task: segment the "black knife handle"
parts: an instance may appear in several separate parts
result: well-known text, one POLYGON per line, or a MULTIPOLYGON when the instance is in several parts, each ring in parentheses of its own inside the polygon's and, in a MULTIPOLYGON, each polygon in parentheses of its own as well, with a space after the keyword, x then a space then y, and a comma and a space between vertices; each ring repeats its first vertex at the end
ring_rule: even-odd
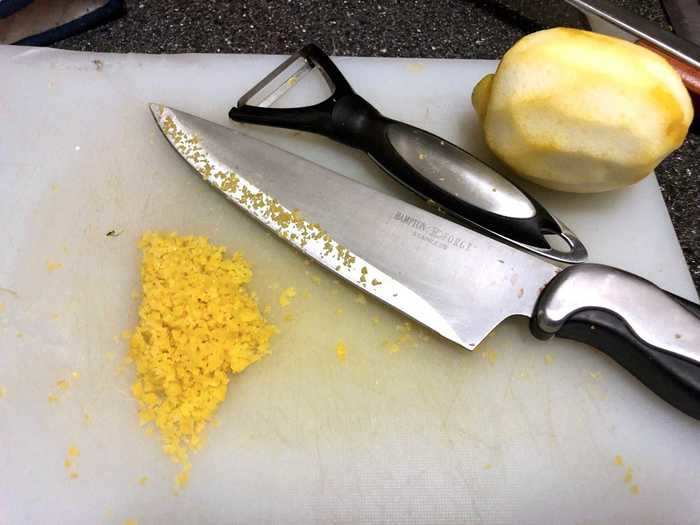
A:
POLYGON ((606 353, 662 398, 691 417, 700 419, 700 306, 662 290, 648 281, 629 273, 602 265, 585 264, 565 269, 545 288, 538 302, 531 324, 532 333, 541 340, 554 336, 584 342, 606 353))

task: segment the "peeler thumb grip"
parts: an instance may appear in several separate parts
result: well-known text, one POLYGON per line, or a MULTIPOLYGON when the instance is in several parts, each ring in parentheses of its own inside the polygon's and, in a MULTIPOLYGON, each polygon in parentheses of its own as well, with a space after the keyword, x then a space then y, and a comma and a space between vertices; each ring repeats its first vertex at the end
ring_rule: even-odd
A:
POLYGON ((575 237, 534 199, 486 164, 464 150, 433 134, 410 125, 385 117, 358 95, 353 94, 344 97, 336 102, 331 115, 333 133, 326 134, 336 140, 365 151, 381 168, 399 182, 458 219, 498 237, 525 245, 567 262, 576 262, 585 257, 585 250, 575 237), (553 249, 546 238, 546 234, 561 235, 570 250, 559 252, 553 249))

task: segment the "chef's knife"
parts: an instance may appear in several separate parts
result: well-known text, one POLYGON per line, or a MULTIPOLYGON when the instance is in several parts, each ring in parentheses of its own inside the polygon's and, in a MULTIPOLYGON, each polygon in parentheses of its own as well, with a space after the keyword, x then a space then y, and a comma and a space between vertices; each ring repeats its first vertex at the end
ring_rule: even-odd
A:
POLYGON ((531 331, 541 340, 556 336, 586 342, 604 351, 667 401, 694 418, 700 419, 700 306, 670 294, 639 277, 611 267, 583 263, 563 270, 551 263, 508 246, 434 214, 367 187, 302 158, 231 129, 173 109, 152 104, 151 109, 166 138, 203 179, 259 221, 327 269, 466 349, 474 349, 501 321, 512 316, 531 316, 531 331))

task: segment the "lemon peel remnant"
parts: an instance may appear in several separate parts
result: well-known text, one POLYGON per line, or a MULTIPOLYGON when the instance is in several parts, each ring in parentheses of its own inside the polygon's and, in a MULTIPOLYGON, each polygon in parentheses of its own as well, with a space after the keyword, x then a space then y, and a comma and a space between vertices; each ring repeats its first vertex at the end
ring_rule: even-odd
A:
POLYGON ((191 466, 189 454, 202 446, 204 427, 213 420, 215 411, 226 396, 230 373, 239 373, 269 353, 269 340, 277 330, 264 320, 254 299, 245 288, 253 276, 250 266, 239 252, 225 258, 225 248, 211 245, 206 238, 172 234, 146 233, 139 242, 144 255, 141 271, 143 295, 139 311, 139 323, 130 338, 129 357, 135 365, 137 376, 131 390, 138 403, 138 416, 141 425, 155 424, 160 432, 164 452, 182 467, 175 482, 178 489, 187 483, 191 466))

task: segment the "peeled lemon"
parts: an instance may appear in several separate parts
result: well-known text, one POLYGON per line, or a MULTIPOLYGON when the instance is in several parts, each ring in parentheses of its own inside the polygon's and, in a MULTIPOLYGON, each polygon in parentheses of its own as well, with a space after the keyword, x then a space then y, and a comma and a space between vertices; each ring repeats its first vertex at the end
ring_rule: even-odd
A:
POLYGON ((564 191, 585 193, 612 190, 635 183, 650 173, 659 162, 682 144, 693 117, 691 100, 679 76, 665 60, 648 50, 626 41, 581 30, 558 28, 534 33, 521 39, 505 55, 496 72, 483 78, 473 90, 472 102, 481 120, 488 145, 497 156, 520 175, 542 186, 564 191))

